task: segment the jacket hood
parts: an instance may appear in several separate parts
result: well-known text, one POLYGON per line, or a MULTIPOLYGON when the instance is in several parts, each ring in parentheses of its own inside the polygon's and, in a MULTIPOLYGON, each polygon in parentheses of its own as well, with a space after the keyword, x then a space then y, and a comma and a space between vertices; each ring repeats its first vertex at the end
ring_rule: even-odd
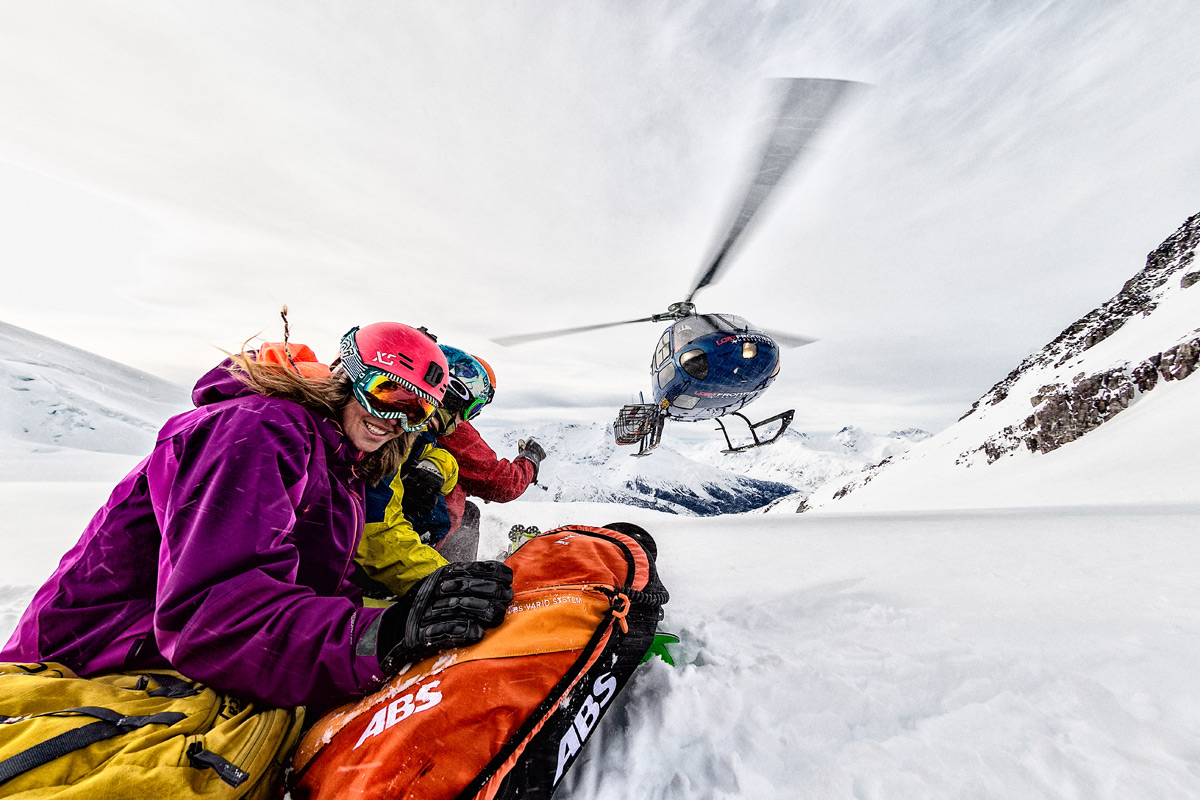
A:
POLYGON ((228 368, 234 364, 231 359, 227 358, 205 374, 198 380, 192 391, 191 397, 193 404, 197 407, 201 407, 237 397, 244 397, 255 393, 253 389, 233 375, 228 368))
MULTIPOLYGON (((199 409, 232 399, 246 397, 261 397, 255 390, 235 376, 229 369, 234 363, 231 359, 227 358, 201 377, 194 386, 191 396, 194 405, 199 409)), ((352 464, 362 460, 365 455, 351 444, 345 437, 338 421, 310 409, 309 413, 325 422, 319 426, 320 435, 329 448, 331 453, 336 453, 338 459, 352 464)), ((181 420, 188 416, 180 415, 181 420)), ((170 425, 162 430, 167 431, 170 425)), ((291 402, 281 400, 277 402, 291 402)))

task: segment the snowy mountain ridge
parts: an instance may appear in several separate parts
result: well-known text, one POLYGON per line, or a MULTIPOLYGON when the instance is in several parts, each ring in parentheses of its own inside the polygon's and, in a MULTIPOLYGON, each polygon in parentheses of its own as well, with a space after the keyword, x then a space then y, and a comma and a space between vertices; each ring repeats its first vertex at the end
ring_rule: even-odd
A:
POLYGON ((152 448, 157 430, 169 416, 191 406, 187 389, 136 369, 24 329, 0 321, 0 476, 17 480, 60 479, 85 461, 107 460, 102 455, 144 456, 152 448))
POLYGON ((1051 365, 1057 367, 1109 337, 1136 316, 1147 317, 1171 293, 1189 288, 1200 280, 1200 265, 1192 269, 1200 233, 1200 213, 1191 217, 1170 237, 1148 256, 1146 266, 1126 283, 1118 294, 1071 325, 1041 350, 1029 356, 1015 369, 974 404, 967 414, 971 414, 983 403, 994 405, 1003 400, 1019 378, 1037 368, 1051 365))
POLYGON ((1039 387, 1029 399, 1035 410, 1018 425, 1007 427, 980 446, 990 462, 1023 445, 1043 454, 1072 441, 1127 408, 1136 395, 1154 389, 1159 379, 1169 381, 1185 378, 1195 370, 1200 350, 1200 327, 1184 331, 1173 341, 1166 337, 1137 345, 1143 349, 1131 352, 1132 358, 1124 358, 1114 350, 1106 366, 1100 358, 1087 370, 1073 375, 1069 381, 1057 373, 1058 368, 1084 367, 1080 355, 1108 339, 1134 319, 1147 317, 1173 296, 1200 282, 1200 271, 1193 271, 1193 263, 1200 236, 1200 214, 1192 217, 1147 258, 1146 267, 1128 281, 1117 295, 1076 322, 1040 351, 1026 358, 1013 372, 976 402, 967 415, 974 413, 982 402, 993 406, 1004 400, 1017 382, 1027 375, 1052 373, 1055 380, 1039 387))
MULTIPOLYGON (((1157 444, 1162 448, 1200 444, 1188 407, 1200 394, 1195 381, 1180 384, 1196 370, 1200 347, 1200 275, 1194 258, 1200 242, 1200 214, 1193 216, 1147 257, 1146 265, 1115 296, 1064 330, 1057 338, 1029 357, 981 398, 956 424, 899 457, 888 459, 836 490, 826 486, 807 505, 832 509, 966 507, 978 504, 1006 506, 1005 490, 1047 478, 1067 461, 1055 458, 1058 449, 1088 437, 1132 437, 1137 429, 1160 440, 1164 429, 1176 434, 1157 444)), ((1135 462, 1114 462, 1108 454, 1104 462, 1097 461, 1093 492, 1080 494, 1079 482, 1072 483, 1074 493, 1061 495, 1061 502, 1200 501, 1200 482, 1180 475, 1180 482, 1158 480, 1157 485, 1141 484, 1135 462)), ((1110 447, 1107 454, 1122 450, 1110 447)))

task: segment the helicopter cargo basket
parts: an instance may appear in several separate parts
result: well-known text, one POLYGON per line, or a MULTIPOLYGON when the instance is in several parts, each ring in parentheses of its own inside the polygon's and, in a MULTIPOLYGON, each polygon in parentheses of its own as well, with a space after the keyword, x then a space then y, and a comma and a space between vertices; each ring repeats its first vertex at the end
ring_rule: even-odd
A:
POLYGON ((640 404, 626 404, 620 410, 614 424, 615 439, 618 445, 640 445, 636 456, 648 455, 660 442, 663 430, 665 418, 655 404, 638 403, 640 404))

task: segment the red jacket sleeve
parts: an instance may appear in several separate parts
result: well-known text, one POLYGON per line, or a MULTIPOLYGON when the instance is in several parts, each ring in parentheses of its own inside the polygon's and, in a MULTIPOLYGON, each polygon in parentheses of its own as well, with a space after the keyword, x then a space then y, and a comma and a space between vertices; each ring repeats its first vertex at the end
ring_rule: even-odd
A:
POLYGON ((449 531, 457 530, 461 525, 465 511, 466 495, 460 484, 457 482, 451 492, 445 496, 447 514, 450 518, 450 522, 449 531))
POLYGON ((459 484, 467 495, 475 496, 490 502, 508 502, 521 496, 533 481, 535 472, 533 464, 526 459, 520 458, 513 460, 501 459, 468 422, 462 422, 449 436, 439 437, 438 443, 452 454, 459 463, 459 484))

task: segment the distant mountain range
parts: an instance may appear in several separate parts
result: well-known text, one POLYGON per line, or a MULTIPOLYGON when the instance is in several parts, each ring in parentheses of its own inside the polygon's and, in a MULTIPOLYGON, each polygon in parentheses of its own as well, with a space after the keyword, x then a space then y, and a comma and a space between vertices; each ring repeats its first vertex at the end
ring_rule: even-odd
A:
POLYGON ((827 435, 788 430, 774 444, 734 454, 723 454, 724 440, 714 431, 710 438, 667 435, 651 457, 631 458, 631 448, 616 446, 611 426, 550 424, 517 432, 493 429, 482 423, 479 430, 501 456, 515 456, 517 437, 532 435, 545 445, 551 457, 542 466, 543 490, 533 486, 521 499, 534 501, 611 502, 683 514, 708 516, 765 509, 777 505, 793 510, 811 492, 830 481, 843 481, 888 456, 901 453, 931 434, 916 429, 877 435, 851 426, 827 435))
MULTIPOLYGON (((538 501, 613 502, 683 514, 710 515, 762 509, 776 503, 795 504, 830 480, 841 481, 929 436, 918 429, 878 435, 851 427, 827 435, 790 430, 773 445, 735 454, 721 454, 720 436, 673 435, 649 458, 630 458, 630 449, 616 446, 611 428, 598 424, 557 424, 521 431, 488 428, 486 414, 481 419, 480 430, 501 456, 514 457, 518 436, 534 435, 546 446, 551 456, 542 469, 542 486, 529 489, 522 499, 538 501)), ((0 323, 0 479, 80 479, 78 466, 96 460, 97 454, 144 455, 152 448, 157 430, 168 417, 192 406, 187 389, 121 364, 9 324, 0 323)), ((119 466, 130 459, 107 459, 119 466)))

